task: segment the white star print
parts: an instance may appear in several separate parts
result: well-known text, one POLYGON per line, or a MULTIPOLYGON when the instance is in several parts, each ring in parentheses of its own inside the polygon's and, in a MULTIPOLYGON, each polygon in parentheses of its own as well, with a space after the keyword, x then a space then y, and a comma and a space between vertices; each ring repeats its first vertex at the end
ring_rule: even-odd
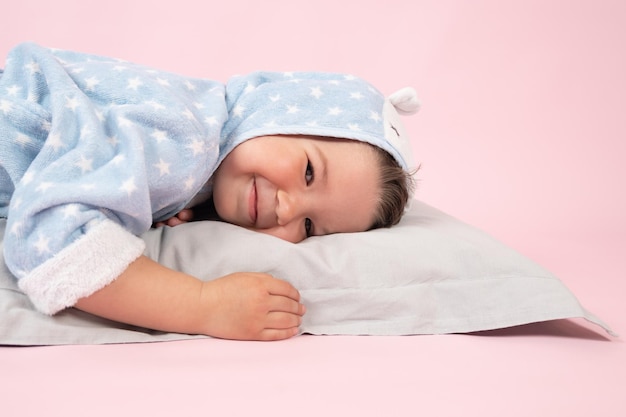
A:
POLYGON ((126 158, 122 155, 116 155, 111 161, 112 164, 116 165, 120 165, 125 159, 126 158))
POLYGON ((17 85, 13 85, 13 86, 6 88, 7 94, 10 96, 16 96, 17 94, 21 89, 21 87, 17 85))
POLYGON ((81 170, 83 174, 87 172, 89 172, 93 170, 93 159, 91 158, 85 158, 82 154, 81 156, 81 160, 75 163, 75 166, 79 167, 81 170))
POLYGON ((113 67, 113 70, 120 72, 127 70, 127 68, 125 66, 121 65, 117 65, 113 67))
POLYGON ((113 147, 116 147, 119 142, 116 136, 112 136, 107 138, 107 142, 113 147))
POLYGON ((170 172, 169 168, 171 164, 164 161, 163 160, 161 158, 158 164, 154 164, 154 166, 158 168, 160 172, 160 176, 163 176, 167 174, 170 174, 170 172))
POLYGON ((318 125, 317 121, 309 121, 311 122, 306 122, 306 126, 313 127, 319 126, 318 125))
POLYGON ((295 114, 299 112, 300 110, 297 105, 287 105, 287 114, 295 114))
POLYGON ((186 80, 184 84, 189 91, 194 91, 196 90, 196 86, 188 80, 186 80))
POLYGON ((353 131, 359 131, 360 129, 359 125, 355 123, 349 123, 348 126, 349 129, 353 131))
POLYGON ((52 188, 55 184, 51 182, 43 181, 37 186, 35 190, 39 192, 46 192, 48 189, 52 188))
POLYGON ((28 136, 21 134, 20 133, 14 141, 23 147, 25 147, 28 145, 34 144, 35 142, 33 139, 28 136))
POLYGON ((271 121, 263 124, 265 125, 262 126, 267 127, 276 127, 277 125, 275 121, 273 120, 271 121))
POLYGON ((192 189, 195 182, 193 177, 191 176, 189 176, 185 181, 185 190, 187 191, 192 189))
POLYGON ((138 77, 136 77, 128 80, 128 83, 127 88, 132 90, 137 91, 138 87, 144 84, 143 83, 138 77))
POLYGON ((181 113, 189 120, 194 120, 195 118, 194 114, 188 109, 186 109, 181 113))
POLYGON ((89 184, 83 184, 82 183, 81 188, 86 191, 94 190, 96 187, 96 185, 92 183, 87 183, 89 184))
POLYGON ((244 94, 247 94, 253 92, 256 88, 253 84, 249 83, 248 82, 244 90, 244 94))
POLYGON ((42 254, 50 252, 49 245, 50 239, 40 234, 38 240, 34 245, 37 250, 39 254, 42 254))
POLYGON ((269 98, 272 102, 276 102, 280 100, 280 96, 279 94, 275 94, 277 95, 269 96, 269 98))
POLYGON ((67 108, 71 110, 71 111, 75 111, 79 104, 78 101, 78 99, 74 97, 70 98, 71 97, 66 97, 66 103, 65 108, 67 108))
POLYGON ((77 216, 79 212, 79 205, 77 204, 68 204, 63 210, 63 212, 64 218, 73 217, 77 217, 77 216))
POLYGON ((166 107, 160 103, 156 101, 152 100, 148 100, 150 101, 146 101, 145 103, 150 106, 155 110, 164 110, 166 107))
POLYGON ((137 187, 134 182, 134 177, 130 177, 129 179, 125 181, 119 189, 126 192, 129 197, 133 192, 137 190, 137 187))
POLYGON ((283 73, 284 77, 291 78, 293 78, 294 75, 293 72, 285 72, 283 73))
POLYGON ((356 77, 352 75, 348 75, 350 74, 346 75, 345 75, 344 79, 348 81, 351 81, 356 79, 356 77))
POLYGON ((337 107, 331 107, 333 108, 329 108, 328 113, 330 115, 338 115, 344 111, 341 108, 337 107))
POLYGON ((359 92, 353 92, 355 93, 351 93, 350 96, 353 99, 361 100, 364 96, 359 92))
POLYGON ((205 122, 211 126, 214 126, 219 124, 215 116, 208 116, 204 119, 205 121, 205 122))
POLYGON ((155 130, 154 132, 149 135, 157 141, 157 143, 161 143, 162 141, 167 140, 169 139, 166 131, 159 130, 155 130))
POLYGON ((161 78, 157 78, 157 83, 161 85, 162 86, 170 86, 169 80, 161 78))
POLYGON ((192 143, 186 146, 188 148, 192 150, 194 156, 203 152, 204 148, 204 143, 198 139, 194 139, 192 143))
POLYGON ((313 87, 312 86, 310 95, 318 99, 323 95, 323 92, 322 92, 320 87, 313 87))
POLYGON ((31 75, 37 73, 41 73, 41 70, 39 64, 33 61, 32 61, 24 67, 30 71, 31 75))
POLYGON ((204 105, 202 103, 198 102, 195 102, 193 103, 197 110, 198 108, 199 110, 204 108, 204 105))
POLYGON ((85 126, 81 128, 80 136, 81 140, 87 138, 91 133, 92 135, 92 131, 90 127, 85 126))
POLYGON ((101 82, 95 77, 93 76, 85 80, 86 82, 86 88, 85 86, 86 91, 94 91, 95 87, 101 82))
POLYGON ((241 105, 237 105, 233 110, 233 115, 236 117, 242 117, 244 110, 245 112, 245 107, 244 107, 241 105))
POLYGON ((5 115, 9 113, 8 112, 12 110, 13 106, 12 105, 9 101, 4 100, 0 100, 0 109, 5 115))
POLYGON ((18 221, 13 224, 11 228, 11 233, 16 236, 20 236, 21 228, 23 224, 23 223, 18 221))
POLYGON ((50 133, 45 143, 54 148, 55 151, 57 151, 61 148, 65 147, 65 145, 61 139, 60 134, 56 133, 50 133))
POLYGON ((128 119, 120 116, 120 117, 117 118, 117 121, 120 127, 127 127, 132 126, 132 122, 128 119))
POLYGON ((380 114, 374 111, 370 111, 370 116, 368 117, 376 122, 378 122, 382 119, 381 118, 380 114))
POLYGON ((23 200, 19 197, 14 200, 11 201, 11 205, 13 209, 18 209, 21 205, 23 200))

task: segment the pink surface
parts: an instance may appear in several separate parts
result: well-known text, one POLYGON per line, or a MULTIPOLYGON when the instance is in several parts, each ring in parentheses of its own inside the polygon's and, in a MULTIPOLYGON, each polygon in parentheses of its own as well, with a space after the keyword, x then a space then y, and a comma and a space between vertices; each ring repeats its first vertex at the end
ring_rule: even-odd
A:
MULTIPOLYGON (((231 75, 256 69, 350 71, 375 83, 385 94, 409 84, 417 88, 424 106, 418 117, 404 119, 416 140, 415 159, 423 163, 418 198, 487 231, 555 272, 589 309, 607 321, 618 333, 625 334, 626 206, 625 180, 626 128, 623 117, 626 88, 626 3, 619 1, 326 1, 131 1, 111 0, 107 2, 21 0, 0 7, 0 57, 18 42, 30 40, 50 46, 110 55, 186 74, 225 80, 231 75)), ((0 349, 2 415, 169 415, 173 413, 241 414, 316 415, 498 415, 626 416, 622 398, 626 385, 626 350, 623 339, 605 340, 580 322, 564 321, 490 333, 486 336, 454 336, 386 338, 364 337, 301 337, 282 343, 246 343, 211 340, 143 345, 0 349)))

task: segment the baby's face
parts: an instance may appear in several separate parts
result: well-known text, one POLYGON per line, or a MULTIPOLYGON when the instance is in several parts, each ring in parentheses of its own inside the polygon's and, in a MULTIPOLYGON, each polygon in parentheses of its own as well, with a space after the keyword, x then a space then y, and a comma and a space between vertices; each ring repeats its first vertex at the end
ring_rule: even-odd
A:
POLYGON ((213 177, 213 198, 218 215, 225 221, 257 231, 270 234, 291 242, 298 242, 309 236, 343 232, 365 231, 372 225, 379 195, 377 158, 371 146, 357 141, 313 138, 314 137, 264 136, 249 140, 237 146, 224 160, 213 177))

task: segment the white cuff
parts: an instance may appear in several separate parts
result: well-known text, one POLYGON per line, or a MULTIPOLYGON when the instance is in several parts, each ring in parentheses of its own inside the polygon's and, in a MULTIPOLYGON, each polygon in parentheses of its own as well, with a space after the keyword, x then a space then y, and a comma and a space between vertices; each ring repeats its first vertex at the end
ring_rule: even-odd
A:
POLYGON ((28 296, 38 310, 50 315, 73 305, 81 298, 88 296, 112 282, 135 260, 142 255, 145 247, 144 241, 126 230, 116 223, 110 220, 104 220, 92 228, 83 236, 69 245, 56 255, 36 268, 18 281, 19 286, 28 296))

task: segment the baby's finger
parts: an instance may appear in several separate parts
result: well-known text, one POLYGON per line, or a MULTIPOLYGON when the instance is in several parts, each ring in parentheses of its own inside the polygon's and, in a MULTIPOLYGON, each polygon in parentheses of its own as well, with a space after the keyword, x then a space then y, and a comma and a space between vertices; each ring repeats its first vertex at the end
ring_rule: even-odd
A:
POLYGON ((300 295, 298 291, 294 286, 287 282, 276 278, 272 278, 269 282, 268 286, 268 290, 270 294, 274 295, 287 297, 293 300, 298 301, 300 300, 300 295))
POLYGON ((298 315, 282 312, 270 312, 267 316, 264 327, 267 329, 284 329, 297 328, 301 325, 302 321, 302 317, 298 315))
POLYGON ((181 220, 177 217, 173 217, 167 220, 167 225, 171 227, 174 227, 187 222, 181 220))
POLYGON ((178 213, 176 217, 177 217, 184 222, 187 222, 193 220, 193 211, 190 209, 183 209, 178 213))
POLYGON ((300 316, 304 315, 305 311, 305 306, 299 302, 291 298, 284 296, 273 296, 270 301, 270 305, 269 307, 271 312, 278 312, 294 314, 300 316))
POLYGON ((298 334, 299 330, 296 326, 295 328, 283 329, 264 329, 259 335, 257 340, 266 341, 284 340, 294 336, 298 334))

